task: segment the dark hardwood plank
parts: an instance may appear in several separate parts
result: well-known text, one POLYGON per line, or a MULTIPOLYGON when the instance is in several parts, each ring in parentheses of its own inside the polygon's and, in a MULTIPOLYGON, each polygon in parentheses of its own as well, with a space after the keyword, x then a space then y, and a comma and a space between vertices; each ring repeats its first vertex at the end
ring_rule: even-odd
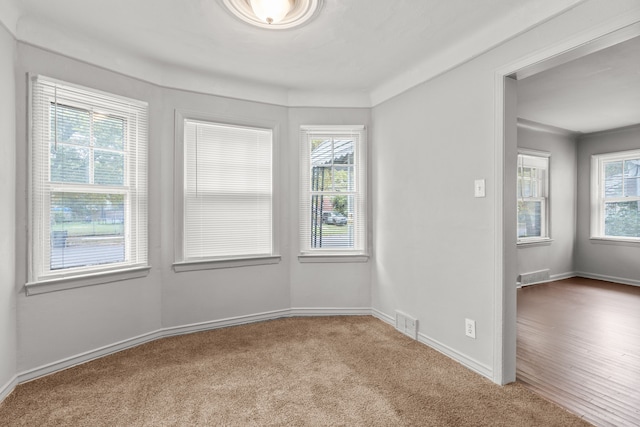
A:
POLYGON ((599 426, 640 426, 640 287, 636 287, 582 278, 574 278, 521 288, 518 293, 517 379, 532 390, 599 426))

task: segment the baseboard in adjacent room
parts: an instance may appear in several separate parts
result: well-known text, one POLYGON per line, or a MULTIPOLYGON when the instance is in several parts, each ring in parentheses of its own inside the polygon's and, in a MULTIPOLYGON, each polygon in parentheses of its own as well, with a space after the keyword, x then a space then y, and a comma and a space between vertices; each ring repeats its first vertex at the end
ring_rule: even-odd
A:
POLYGON ((640 286, 640 280, 631 279, 612 276, 598 274, 586 272, 576 272, 576 276, 579 277, 591 279, 599 280, 621 284, 628 285, 636 286, 640 286))
POLYGON ((574 271, 570 272, 563 273, 550 275, 550 281, 555 281, 567 279, 572 278, 577 276, 577 273, 574 271))

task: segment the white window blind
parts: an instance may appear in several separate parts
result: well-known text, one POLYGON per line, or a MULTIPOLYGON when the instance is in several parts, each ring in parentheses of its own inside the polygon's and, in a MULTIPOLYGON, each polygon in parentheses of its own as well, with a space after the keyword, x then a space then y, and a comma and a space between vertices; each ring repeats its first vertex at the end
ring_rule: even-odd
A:
POLYGON ((301 184, 300 207, 300 246, 302 254, 365 254, 367 245, 366 232, 366 133, 363 126, 302 126, 300 133, 300 180, 301 184))
POLYGON ((31 77, 31 152, 30 225, 31 244, 30 283, 143 266, 147 265, 147 131, 148 114, 146 103, 78 86, 41 76, 31 77))
POLYGON ((212 260, 268 256, 273 254, 273 242, 272 145, 273 129, 255 128, 187 119, 184 123, 184 204, 183 261, 212 260))
POLYGON ((518 157, 517 188, 518 241, 524 241, 548 238, 548 194, 549 156, 547 152, 539 155, 520 153, 518 157))
POLYGON ((624 152, 610 153, 592 156, 592 194, 591 231, 592 237, 608 239, 640 241, 640 149, 624 152))

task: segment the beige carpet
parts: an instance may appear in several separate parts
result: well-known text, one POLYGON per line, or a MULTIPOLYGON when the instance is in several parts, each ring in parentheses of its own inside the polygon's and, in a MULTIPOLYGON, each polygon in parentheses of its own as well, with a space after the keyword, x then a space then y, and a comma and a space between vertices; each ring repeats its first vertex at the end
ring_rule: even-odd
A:
POLYGON ((57 373, 19 386, 0 406, 0 426, 365 426, 585 426, 589 424, 516 384, 501 388, 428 347, 400 334, 387 324, 368 316, 350 317, 290 318, 222 329, 159 340, 57 373))

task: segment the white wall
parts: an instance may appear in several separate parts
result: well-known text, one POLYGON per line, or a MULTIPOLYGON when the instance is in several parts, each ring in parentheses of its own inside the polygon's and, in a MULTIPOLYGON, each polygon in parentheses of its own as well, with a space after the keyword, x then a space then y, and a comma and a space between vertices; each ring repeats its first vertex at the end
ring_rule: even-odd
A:
POLYGON ((300 125, 365 125, 369 133, 371 122, 371 113, 369 109, 313 108, 290 108, 289 113, 289 138, 292 142, 288 160, 290 166, 289 175, 289 188, 291 228, 290 238, 291 258, 291 306, 295 308, 371 308, 370 287, 370 262, 364 263, 298 263, 297 256, 300 248, 298 226, 299 211, 298 207, 299 195, 299 133, 300 125))
POLYGON ((640 244, 611 243, 607 243, 590 240, 590 167, 591 155, 635 149, 640 149, 640 125, 601 133, 597 133, 581 136, 578 143, 578 179, 580 184, 578 188, 578 231, 576 255, 577 255, 576 269, 581 276, 597 278, 631 284, 640 285, 640 269, 637 264, 640 259, 640 244))
MULTIPOLYGON (((372 306, 391 317, 397 308, 417 317, 422 340, 438 346, 443 351, 499 382, 513 380, 515 376, 515 341, 512 336, 503 342, 500 338, 503 328, 515 325, 514 297, 502 288, 502 272, 494 268, 502 265, 501 242, 496 242, 494 236, 503 234, 496 219, 503 210, 494 177, 502 177, 502 160, 495 153, 500 152, 502 141, 497 138, 496 106, 503 102, 496 99, 496 72, 522 62, 540 51, 554 49, 590 28, 620 17, 638 6, 637 1, 593 1, 587 2, 469 62, 373 108, 373 195, 375 261, 373 265, 372 306), (487 198, 473 198, 473 183, 479 177, 487 180, 487 198), (477 323, 476 339, 466 338, 464 332, 464 318, 474 319, 477 323), (494 319, 501 319, 504 313, 505 324, 496 324, 494 319)), ((506 242, 505 252, 517 251, 514 240, 506 242)), ((504 204, 515 203, 515 194, 505 197, 504 204)), ((514 219, 504 218, 505 225, 516 224, 514 219)), ((505 277, 506 283, 513 283, 516 277, 505 277)))
POLYGON ((0 23, 0 142, 0 198, 3 202, 0 206, 0 382, 0 395, 3 395, 4 387, 16 374, 17 335, 16 324, 15 251, 15 185, 16 170, 15 165, 15 116, 15 76, 14 72, 15 52, 15 40, 0 23))
POLYGON ((157 183, 161 181, 162 170, 160 164, 159 137, 158 132, 162 118, 159 110, 161 95, 155 86, 26 45, 18 43, 16 74, 17 78, 16 102, 17 110, 17 226, 18 232, 16 246, 17 265, 16 284, 18 288, 18 372, 22 372, 159 329, 161 325, 160 240, 160 221, 162 216, 160 198, 163 190, 157 183), (23 287, 27 278, 27 182, 28 178, 27 145, 27 73, 40 74, 149 102, 150 106, 149 195, 149 234, 151 273, 145 278, 111 283, 26 297, 23 287))
POLYGON ((540 126, 520 125, 518 129, 518 148, 526 148, 550 153, 550 190, 549 194, 550 216, 550 236, 553 240, 549 243, 522 245, 518 245, 518 274, 550 269, 551 279, 570 277, 575 273, 574 258, 574 250, 576 235, 577 164, 577 155, 576 138, 568 132, 557 131, 540 126))
POLYGON ((173 198, 173 175, 169 173, 162 174, 159 183, 163 191, 161 198, 162 225, 161 229, 162 253, 158 268, 162 270, 162 325, 168 327, 260 313, 289 308, 289 254, 288 237, 292 226, 288 216, 290 199, 288 193, 289 165, 287 161, 290 152, 286 108, 272 105, 174 90, 162 89, 162 95, 160 123, 151 128, 156 135, 156 151, 160 153, 163 171, 173 170, 174 128, 174 113, 176 109, 227 117, 274 122, 279 126, 279 184, 280 196, 278 205, 280 222, 278 235, 282 260, 281 264, 174 273, 170 265, 174 261, 173 246, 174 237, 173 198))
POLYGON ((370 308, 370 267, 368 263, 344 264, 298 264, 298 128, 300 124, 370 124, 370 109, 298 109, 158 87, 18 42, 17 74, 20 78, 17 92, 18 124, 18 202, 19 230, 27 230, 27 174, 26 109, 27 73, 41 74, 78 84, 146 101, 150 109, 149 192, 149 225, 151 274, 144 278, 26 297, 22 288, 26 280, 27 232, 18 233, 18 297, 19 373, 160 329, 217 321, 296 308, 327 308, 340 310, 370 308), (277 124, 279 132, 278 181, 279 243, 282 260, 279 264, 175 273, 171 267, 174 260, 174 119, 176 110, 209 114, 213 116, 265 121, 277 124))

